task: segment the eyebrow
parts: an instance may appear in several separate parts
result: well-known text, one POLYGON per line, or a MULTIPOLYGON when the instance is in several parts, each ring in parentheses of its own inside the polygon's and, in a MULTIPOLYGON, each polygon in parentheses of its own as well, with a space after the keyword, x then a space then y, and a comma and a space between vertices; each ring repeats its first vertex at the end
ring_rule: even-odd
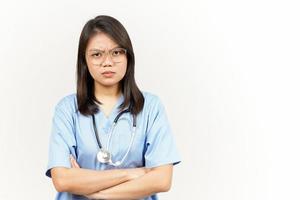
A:
MULTIPOLYGON (((91 51, 105 51, 100 49, 95 48, 88 50, 91 51)), ((110 50, 121 47, 118 45, 116 46, 111 49, 110 50)))

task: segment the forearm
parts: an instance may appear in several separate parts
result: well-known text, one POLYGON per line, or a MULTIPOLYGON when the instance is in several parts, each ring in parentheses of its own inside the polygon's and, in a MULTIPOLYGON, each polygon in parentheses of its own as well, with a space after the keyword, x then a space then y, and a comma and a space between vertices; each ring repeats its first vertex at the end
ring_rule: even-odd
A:
POLYGON ((120 200, 125 199, 123 200, 134 199, 140 199, 151 195, 155 193, 168 191, 171 185, 172 175, 172 166, 165 166, 157 170, 153 170, 142 176, 136 179, 122 183, 118 185, 98 192, 88 196, 89 198, 94 199, 107 199, 116 200, 116 199, 120 200))
POLYGON ((61 168, 59 173, 55 174, 57 169, 52 169, 52 177, 55 176, 57 177, 53 181, 55 186, 58 191, 63 192, 69 192, 74 194, 83 195, 92 193, 120 184, 129 180, 131 180, 128 170, 124 169, 119 169, 99 171, 86 169, 76 168, 71 168, 69 169, 65 168, 63 169, 61 168))

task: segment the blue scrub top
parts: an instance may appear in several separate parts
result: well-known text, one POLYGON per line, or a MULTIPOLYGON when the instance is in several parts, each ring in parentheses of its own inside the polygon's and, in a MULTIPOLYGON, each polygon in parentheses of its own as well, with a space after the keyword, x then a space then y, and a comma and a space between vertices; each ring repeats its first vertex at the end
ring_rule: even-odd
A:
MULTIPOLYGON (((173 165, 180 163, 180 159, 164 107, 159 97, 148 92, 142 92, 145 99, 143 110, 137 116, 136 133, 132 147, 124 162, 121 166, 116 167, 98 162, 96 156, 99 150, 96 138, 93 129, 92 116, 84 116, 78 111, 76 93, 71 94, 64 97, 57 103, 52 120, 52 126, 49 147, 49 158, 46 173, 47 176, 51 178, 50 169, 54 167, 62 167, 71 168, 70 160, 70 153, 76 159, 81 168, 100 170, 123 168, 145 167, 150 168, 173 163, 173 165)), ((109 150, 112 154, 112 158, 113 162, 121 160, 129 147, 132 131, 133 119, 131 113, 125 113, 119 119, 113 135, 111 137, 110 148, 109 150)), ((103 112, 98 112, 95 116, 96 124, 100 140, 103 147, 106 148, 108 139, 113 121, 119 112, 118 106, 123 102, 124 98, 123 93, 119 98, 110 115, 106 117, 103 112)), ((82 196, 75 195, 65 192, 57 192, 56 200, 83 199, 88 199, 82 196)), ((150 200, 158 199, 156 194, 143 199, 150 200)))

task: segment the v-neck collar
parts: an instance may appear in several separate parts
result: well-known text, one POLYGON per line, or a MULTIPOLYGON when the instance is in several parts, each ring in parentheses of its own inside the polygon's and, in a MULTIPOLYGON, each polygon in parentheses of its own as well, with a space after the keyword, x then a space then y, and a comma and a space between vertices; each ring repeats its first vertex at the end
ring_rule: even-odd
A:
POLYGON ((108 119, 112 118, 117 113, 119 109, 118 108, 119 104, 120 106, 121 104, 124 100, 124 97, 122 92, 121 94, 118 98, 118 99, 112 109, 108 116, 105 115, 104 112, 101 111, 100 106, 99 107, 100 111, 105 118, 108 119))
POLYGON ((107 117, 101 110, 99 105, 99 111, 96 116, 96 120, 98 118, 97 122, 101 122, 101 124, 97 123, 101 126, 99 128, 106 133, 108 133, 110 128, 111 127, 113 122, 115 118, 119 112, 117 111, 119 111, 118 106, 122 104, 124 100, 124 96, 122 92, 118 99, 111 111, 109 115, 107 117))

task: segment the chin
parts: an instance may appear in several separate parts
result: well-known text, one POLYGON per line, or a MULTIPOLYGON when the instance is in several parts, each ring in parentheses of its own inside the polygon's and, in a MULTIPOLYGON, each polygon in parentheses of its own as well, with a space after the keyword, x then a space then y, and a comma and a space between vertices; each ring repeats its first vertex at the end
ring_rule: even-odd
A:
POLYGON ((106 87, 110 87, 115 85, 119 83, 118 81, 112 80, 107 80, 109 81, 104 81, 98 82, 99 84, 106 87))

